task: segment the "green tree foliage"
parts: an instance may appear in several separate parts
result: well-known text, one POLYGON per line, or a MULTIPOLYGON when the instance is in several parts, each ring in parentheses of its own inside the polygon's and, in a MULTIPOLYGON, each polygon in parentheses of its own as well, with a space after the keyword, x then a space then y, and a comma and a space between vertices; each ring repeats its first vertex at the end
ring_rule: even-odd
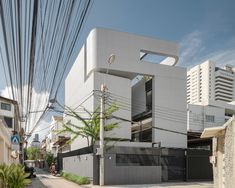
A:
MULTIPOLYGON (((72 137, 71 138, 68 142, 69 144, 74 141, 77 137, 82 136, 80 137, 86 138, 88 146, 93 145, 99 139, 100 123, 100 108, 98 108, 93 112, 89 112, 88 110, 84 109, 84 110, 89 118, 84 118, 78 113, 70 108, 66 107, 66 114, 75 118, 79 123, 75 124, 70 121, 63 123, 63 128, 57 132, 57 134, 64 133, 70 133, 72 137)), ((117 105, 113 104, 107 108, 104 113, 104 116, 106 120, 111 119, 113 115, 113 113, 117 111, 119 109, 117 105)), ((104 127, 104 131, 110 131, 118 127, 118 123, 117 122, 107 123, 107 121, 104 127)))
POLYGON ((45 158, 44 158, 48 165, 48 166, 52 166, 50 165, 55 162, 55 160, 54 156, 51 152, 47 152, 45 156, 45 158))
POLYGON ((23 166, 16 164, 12 164, 9 166, 5 164, 1 164, 0 167, 0 187, 5 188, 23 188, 30 184, 31 182, 32 181, 26 178, 30 175, 27 173, 25 173, 24 168, 23 166))
POLYGON ((26 151, 27 155, 27 158, 30 160, 38 160, 40 156, 40 149, 38 148, 32 147, 28 147, 26 151))

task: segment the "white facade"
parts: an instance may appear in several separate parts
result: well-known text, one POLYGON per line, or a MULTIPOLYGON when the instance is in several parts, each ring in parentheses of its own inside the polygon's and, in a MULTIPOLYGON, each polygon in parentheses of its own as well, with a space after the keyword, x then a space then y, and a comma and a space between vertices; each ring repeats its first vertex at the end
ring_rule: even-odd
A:
POLYGON ((206 106, 200 105, 188 104, 188 115, 187 128, 189 132, 197 132, 201 133, 204 129, 205 128, 220 126, 224 124, 225 120, 225 115, 224 117, 225 112, 225 108, 220 107, 216 106, 212 106, 204 105, 206 106))
POLYGON ((0 163, 4 163, 9 164, 13 162, 19 163, 19 144, 14 145, 14 148, 11 142, 11 136, 13 135, 13 131, 14 131, 19 134, 19 124, 18 119, 19 115, 17 109, 16 110, 17 105, 16 101, 6 98, 0 96, 0 163))
POLYGON ((4 119, 10 131, 13 131, 14 129, 15 121, 14 123, 15 111, 15 107, 13 103, 9 100, 7 98, 7 100, 1 97, 0 98, 0 118, 1 116, 3 120, 4 119))
MULTIPOLYGON (((94 111, 99 104, 99 92, 101 84, 104 83, 107 85, 108 91, 106 106, 115 101, 120 107, 114 115, 126 120, 132 120, 132 115, 144 110, 146 108, 138 104, 133 104, 133 96, 137 96, 139 103, 144 102, 144 94, 133 93, 131 81, 138 75, 147 75, 152 77, 152 128, 152 142, 161 142, 162 147, 171 147, 186 148, 187 144, 186 131, 187 116, 186 99, 186 69, 172 66, 178 61, 178 48, 177 44, 170 42, 133 35, 125 33, 101 29, 93 29, 89 35, 66 79, 65 86, 65 105, 74 109, 79 106, 79 108, 84 107, 90 111, 94 111), (142 52, 167 56, 166 60, 161 64, 157 64, 144 61, 140 56, 142 52), (111 54, 115 54, 115 60, 109 67, 107 60, 111 54), (177 117, 180 112, 180 119, 177 117), (108 74, 106 74, 108 68, 108 74)), ((131 141, 131 123, 127 121, 120 121, 118 127, 110 133, 106 134, 106 137, 118 138, 124 140, 131 141)), ((80 138, 72 143, 71 148, 72 150, 87 146, 87 140, 80 138)), ((73 123, 79 123, 67 116, 73 123)))
POLYGON ((216 67, 214 62, 207 60, 209 61, 207 61, 192 68, 187 72, 187 101, 189 104, 208 103, 208 101, 216 101, 231 102, 235 100, 235 91, 234 87, 235 77, 235 69, 232 65, 227 65, 223 68, 216 67))
POLYGON ((47 152, 51 152, 56 158, 58 152, 66 152, 70 150, 70 149, 69 145, 64 143, 65 142, 70 138, 70 134, 68 133, 58 133, 59 130, 62 130, 63 126, 63 117, 59 116, 52 116, 52 120, 50 125, 50 129, 49 133, 46 137, 45 142, 42 146, 42 148, 45 147, 45 149, 47 152), (63 144, 59 144, 62 140, 63 144))
POLYGON ((187 72, 187 91, 188 113, 188 120, 187 127, 188 131, 193 132, 202 132, 205 128, 223 125, 235 112, 235 106, 232 101, 234 101, 235 97, 234 93, 235 91, 234 86, 235 76, 234 67, 230 65, 227 65, 223 68, 216 67, 215 63, 209 60, 192 68, 187 72))

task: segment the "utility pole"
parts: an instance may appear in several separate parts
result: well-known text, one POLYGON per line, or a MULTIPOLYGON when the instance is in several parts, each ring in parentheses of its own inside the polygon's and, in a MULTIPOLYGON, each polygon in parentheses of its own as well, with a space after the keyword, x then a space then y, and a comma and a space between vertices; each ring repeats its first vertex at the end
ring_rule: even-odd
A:
POLYGON ((105 92, 106 87, 103 83, 101 86, 101 93, 100 110, 100 177, 99 175, 100 179, 100 186, 103 186, 104 184, 104 128, 105 120, 104 118, 105 114, 104 116, 105 108, 105 102, 104 104, 105 92))
MULTIPOLYGON (((101 93, 100 110, 100 145, 99 149, 100 159, 100 173, 99 178, 100 186, 103 186, 104 184, 104 161, 105 163, 104 154, 104 135, 105 117, 105 92, 107 88, 107 87, 104 80, 104 82, 105 83, 101 84, 101 93)), ((111 54, 107 61, 109 66, 113 63, 115 59, 115 55, 113 54, 111 54)), ((108 75, 109 68, 107 68, 106 74, 108 75)))

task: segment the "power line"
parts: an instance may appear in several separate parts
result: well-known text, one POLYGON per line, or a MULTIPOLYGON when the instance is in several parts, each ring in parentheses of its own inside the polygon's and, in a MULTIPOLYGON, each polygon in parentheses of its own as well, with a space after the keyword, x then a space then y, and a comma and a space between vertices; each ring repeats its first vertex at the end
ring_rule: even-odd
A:
POLYGON ((45 0, 36 0, 34 1, 0 1, 0 10, 1 30, 0 35, 5 40, 0 44, 2 63, 4 68, 4 72, 9 91, 11 90, 12 99, 19 101, 20 114, 21 118, 30 112, 39 109, 44 109, 44 112, 36 114, 30 114, 26 120, 26 131, 31 132, 37 125, 47 112, 46 109, 48 102, 51 98, 56 98, 58 89, 61 85, 67 67, 72 61, 72 54, 77 51, 78 44, 77 43, 94 0, 73 0, 69 1, 57 0, 43 1, 45 0))

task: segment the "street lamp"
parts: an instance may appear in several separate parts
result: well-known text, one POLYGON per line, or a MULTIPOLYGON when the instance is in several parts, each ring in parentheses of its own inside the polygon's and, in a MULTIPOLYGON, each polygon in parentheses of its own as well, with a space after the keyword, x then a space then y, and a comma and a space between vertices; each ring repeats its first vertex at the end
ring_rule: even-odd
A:
MULTIPOLYGON (((104 126, 105 122, 104 118, 105 118, 104 114, 105 110, 105 105, 104 100, 105 96, 105 92, 107 88, 107 87, 104 82, 103 84, 102 82, 101 87, 101 93, 100 110, 100 149, 99 147, 100 151, 100 186, 103 186, 104 184, 104 126)), ((110 65, 114 62, 115 58, 115 55, 113 54, 111 54, 107 61, 109 65, 108 70, 107 68, 106 74, 108 74, 109 69, 110 65)))

